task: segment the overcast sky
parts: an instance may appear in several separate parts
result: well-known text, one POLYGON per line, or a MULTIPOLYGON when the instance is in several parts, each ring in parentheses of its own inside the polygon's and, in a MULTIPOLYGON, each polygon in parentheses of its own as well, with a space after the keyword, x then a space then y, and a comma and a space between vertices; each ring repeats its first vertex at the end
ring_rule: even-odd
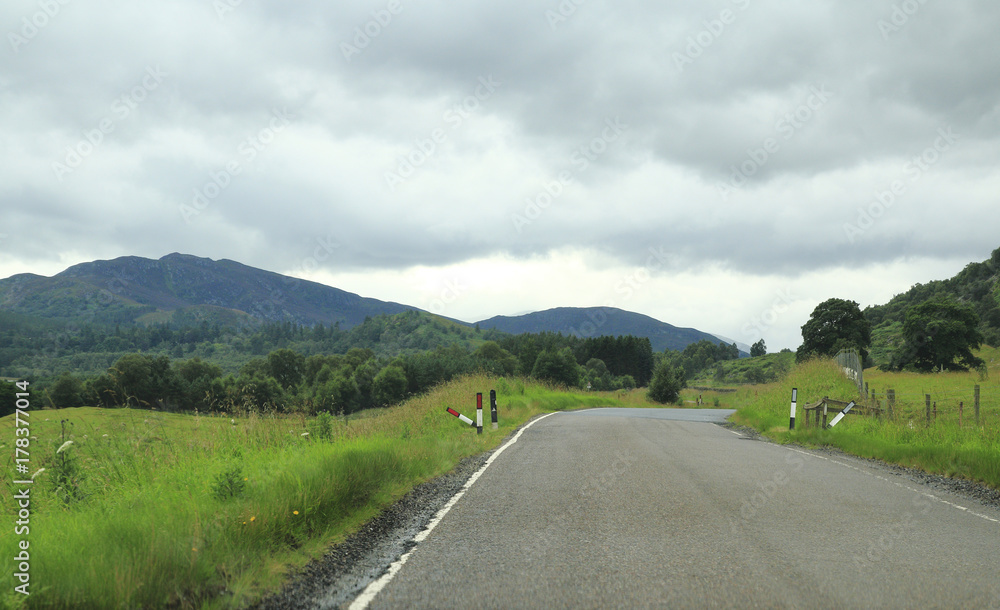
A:
POLYGON ((763 337, 772 351, 801 344, 800 329, 817 303, 834 296, 879 305, 918 282, 947 278, 1000 246, 1000 3, 990 0, 687 1, 507 0, 503 2, 202 0, 119 2, 68 0, 4 0, 0 23, 0 278, 27 271, 50 276, 75 263, 131 255, 157 258, 172 252, 228 259, 470 321, 562 306, 612 305, 748 343, 763 337))

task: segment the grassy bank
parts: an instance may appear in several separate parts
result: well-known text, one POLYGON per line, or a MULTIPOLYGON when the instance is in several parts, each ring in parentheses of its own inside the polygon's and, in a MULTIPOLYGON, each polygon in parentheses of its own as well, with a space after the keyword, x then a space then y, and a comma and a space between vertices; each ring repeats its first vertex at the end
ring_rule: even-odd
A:
POLYGON ((832 446, 856 455, 878 459, 935 473, 975 480, 1000 490, 1000 361, 996 350, 987 349, 979 354, 990 364, 989 375, 985 380, 976 373, 915 374, 866 371, 866 379, 884 407, 888 388, 896 391, 895 409, 891 418, 849 414, 835 429, 804 428, 804 412, 798 411, 796 431, 788 431, 791 388, 798 387, 799 407, 827 396, 843 401, 859 399, 858 391, 834 363, 823 361, 814 361, 797 366, 780 382, 741 389, 732 399, 738 410, 733 421, 753 427, 779 442, 794 442, 818 446, 832 446), (979 385, 981 394, 980 423, 976 425, 972 406, 974 385, 979 385), (927 422, 925 408, 926 393, 937 403, 937 418, 927 422), (959 403, 965 403, 960 426, 959 403))
MULTIPOLYGON (((365 413, 348 421, 252 415, 216 417, 88 408, 32 412, 31 473, 37 472, 31 494, 30 534, 14 537, 13 527, 5 527, 0 541, 6 585, 0 601, 10 607, 52 608, 179 607, 236 607, 278 588, 290 570, 307 563, 415 485, 452 469, 461 459, 491 449, 518 426, 539 413, 576 407, 622 404, 616 394, 565 393, 532 383, 473 376, 446 385, 391 409, 365 413), (496 432, 488 425, 481 436, 444 412, 448 405, 474 418, 475 392, 487 392, 497 389, 501 426, 496 432), (31 597, 13 593, 14 550, 22 538, 30 543, 31 597)), ((12 416, 0 419, 0 445, 13 472, 14 421, 12 416)), ((11 524, 15 520, 17 489, 9 485, 0 488, 0 504, 11 524)))

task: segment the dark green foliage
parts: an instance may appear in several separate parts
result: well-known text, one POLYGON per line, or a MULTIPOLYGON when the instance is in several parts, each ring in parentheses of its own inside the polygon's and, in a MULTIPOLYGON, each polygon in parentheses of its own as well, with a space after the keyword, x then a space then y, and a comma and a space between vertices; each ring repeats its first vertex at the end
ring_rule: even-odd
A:
POLYGON ((904 342, 893 358, 891 368, 898 369, 911 367, 919 371, 946 370, 966 370, 985 366, 985 362, 971 353, 971 349, 978 349, 983 341, 983 335, 978 328, 978 317, 971 306, 948 299, 934 299, 911 307, 907 310, 903 326, 904 342))
POLYGON ((750 357, 756 357, 763 356, 767 354, 767 349, 763 338, 758 341, 751 346, 750 357))
POLYGON ((79 407, 84 405, 84 382, 78 377, 68 372, 64 372, 49 390, 48 395, 55 408, 72 408, 79 407))
POLYGON ((673 367, 667 360, 661 360, 655 369, 648 393, 649 399, 662 404, 670 404, 678 401, 680 392, 686 385, 684 370, 679 367, 673 367))
POLYGON ((15 384, 13 383, 0 380, 0 417, 12 414, 16 411, 16 395, 19 390, 15 384))
POLYGON ((404 370, 400 366, 391 365, 382 369, 374 378, 372 384, 372 396, 375 406, 390 406, 400 402, 406 397, 407 381, 404 370))
POLYGON ((318 413, 309 425, 310 435, 314 438, 320 440, 331 440, 333 436, 333 428, 335 419, 328 411, 323 411, 318 413))
POLYGON ((473 359, 477 368, 485 373, 500 376, 510 376, 515 374, 518 366, 518 359, 509 352, 505 350, 494 341, 487 341, 473 352, 473 359))
POLYGON ((267 358, 267 373, 272 377, 286 390, 290 389, 297 385, 303 379, 305 368, 305 358, 300 354, 288 349, 280 349, 270 353, 267 358))
POLYGON ((971 307, 977 318, 977 328, 982 335, 982 342, 995 347, 1000 346, 1000 248, 997 248, 989 259, 981 263, 971 263, 951 279, 915 285, 905 293, 897 295, 885 305, 866 308, 864 314, 873 326, 873 359, 884 368, 899 367, 898 354, 908 339, 901 328, 910 308, 931 301, 951 300, 966 304, 971 307))
POLYGON ((223 472, 217 473, 212 484, 212 493, 215 498, 221 501, 225 501, 234 498, 240 497, 245 493, 246 483, 241 466, 236 465, 223 472))
POLYGON ((841 349, 856 348, 864 361, 868 356, 868 349, 871 344, 871 323, 861 312, 857 302, 832 298, 819 304, 813 311, 810 318, 802 328, 803 343, 797 351, 797 357, 799 361, 814 357, 834 357, 841 349))
POLYGON ((583 340, 574 350, 577 357, 577 362, 586 362, 595 358, 601 360, 606 366, 609 373, 616 377, 627 375, 631 376, 639 386, 647 386, 652 376, 654 360, 652 346, 649 339, 645 337, 625 336, 601 336, 583 340))
POLYGON ((565 347, 558 350, 547 349, 539 353, 531 372, 531 376, 537 379, 551 382, 569 387, 578 387, 581 379, 581 368, 578 364, 570 348, 565 347))

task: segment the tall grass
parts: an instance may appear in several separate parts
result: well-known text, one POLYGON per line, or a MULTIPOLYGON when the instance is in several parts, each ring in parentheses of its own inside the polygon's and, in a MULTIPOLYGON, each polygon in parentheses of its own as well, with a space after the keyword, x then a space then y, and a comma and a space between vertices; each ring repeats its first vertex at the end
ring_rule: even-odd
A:
MULTIPOLYGON (((510 431, 541 412, 570 408, 619 404, 617 396, 608 394, 572 394, 521 380, 473 376, 445 385, 396 407, 333 421, 322 440, 312 419, 251 414, 215 417, 87 408, 32 413, 32 470, 44 466, 32 490, 30 546, 31 556, 31 597, 14 594, 12 552, 19 540, 8 526, 0 538, 8 584, 0 599, 5 605, 36 608, 237 607, 279 587, 290 571, 308 562, 417 484, 450 470, 462 459, 497 446, 510 431), (498 390, 500 429, 494 432, 487 423, 482 436, 444 412, 448 405, 472 417, 477 393, 493 388, 498 390), (54 450, 63 444, 61 420, 70 420, 66 438, 74 441, 60 454, 74 464, 76 496, 68 497, 55 489, 53 474, 61 467, 54 450)), ((0 440, 13 468, 13 422, 11 416, 0 421, 0 440)), ((15 515, 14 487, 0 485, 0 501, 8 519, 15 515)))
POLYGON ((831 361, 813 361, 798 365, 787 378, 778 383, 745 388, 737 392, 734 401, 739 409, 733 421, 758 429, 777 441, 836 447, 856 455, 878 459, 935 473, 966 478, 1000 489, 1000 391, 998 361, 992 349, 980 353, 990 364, 989 376, 983 380, 978 373, 951 373, 925 374, 866 371, 866 380, 876 392, 876 401, 886 408, 885 389, 896 389, 896 403, 892 418, 885 411, 881 417, 851 412, 836 428, 824 430, 806 425, 802 406, 826 396, 843 401, 860 399, 857 389, 831 361), (797 387, 799 407, 795 432, 787 428, 792 387, 797 387), (927 423, 924 396, 929 392, 938 403, 938 418, 927 423), (975 425, 972 407, 974 385, 981 385, 981 416, 979 425, 975 425), (959 401, 966 402, 960 427, 958 414, 959 401))

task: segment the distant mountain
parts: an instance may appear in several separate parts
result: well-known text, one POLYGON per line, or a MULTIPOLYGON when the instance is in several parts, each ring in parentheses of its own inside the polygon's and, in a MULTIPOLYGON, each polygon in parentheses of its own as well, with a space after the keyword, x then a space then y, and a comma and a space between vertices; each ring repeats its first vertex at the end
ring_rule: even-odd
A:
POLYGON ((679 328, 645 315, 609 307, 576 308, 562 307, 518 316, 498 316, 477 322, 480 328, 486 330, 494 328, 511 334, 549 332, 559 332, 583 337, 629 335, 649 337, 654 351, 659 352, 665 349, 682 350, 689 344, 702 340, 708 340, 718 344, 719 339, 714 335, 691 328, 679 328))
MULTIPOLYGON (((423 310, 407 305, 368 298, 318 283, 296 279, 227 260, 216 260, 175 253, 156 260, 130 256, 79 264, 49 278, 25 273, 0 280, 0 311, 65 324, 131 324, 171 323, 174 327, 192 326, 204 322, 227 327, 255 325, 264 322, 291 322, 305 326, 339 324, 344 331, 359 325, 367 318, 423 310)), ((559 308, 512 317, 499 316, 478 322, 481 329, 513 333, 552 331, 580 336, 629 335, 649 337, 654 350, 679 349, 703 339, 718 343, 718 337, 692 328, 679 328, 644 315, 613 308, 598 307, 590 308, 559 308)))
POLYGON ((305 325, 339 323, 344 330, 361 323, 369 316, 400 313, 418 308, 364 297, 322 284, 293 278, 247 266, 230 260, 214 260, 176 253, 154 260, 132 256, 75 265, 50 278, 31 274, 16 275, 0 281, 0 310, 69 322, 123 323, 134 322, 166 322, 185 323, 205 320, 227 324, 289 321, 305 325))

